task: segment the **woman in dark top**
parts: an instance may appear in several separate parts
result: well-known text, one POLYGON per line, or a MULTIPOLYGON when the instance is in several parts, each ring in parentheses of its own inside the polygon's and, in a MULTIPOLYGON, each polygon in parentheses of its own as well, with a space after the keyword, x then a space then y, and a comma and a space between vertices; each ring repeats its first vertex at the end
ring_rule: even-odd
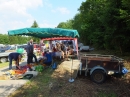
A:
POLYGON ((10 53, 8 57, 9 57, 9 70, 13 69, 12 68, 12 62, 14 59, 14 64, 16 65, 16 69, 20 69, 19 64, 20 60, 21 62, 22 54, 15 52, 14 53, 10 53))

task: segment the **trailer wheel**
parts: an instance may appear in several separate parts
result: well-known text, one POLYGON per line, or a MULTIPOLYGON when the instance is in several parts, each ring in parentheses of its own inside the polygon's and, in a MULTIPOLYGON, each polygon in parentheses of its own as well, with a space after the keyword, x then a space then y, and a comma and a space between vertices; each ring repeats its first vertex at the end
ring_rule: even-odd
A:
POLYGON ((1 58, 0 60, 2 63, 7 62, 7 58, 1 58))
POLYGON ((91 80, 96 83, 100 84, 103 83, 106 79, 106 73, 102 70, 94 70, 91 75, 91 80))

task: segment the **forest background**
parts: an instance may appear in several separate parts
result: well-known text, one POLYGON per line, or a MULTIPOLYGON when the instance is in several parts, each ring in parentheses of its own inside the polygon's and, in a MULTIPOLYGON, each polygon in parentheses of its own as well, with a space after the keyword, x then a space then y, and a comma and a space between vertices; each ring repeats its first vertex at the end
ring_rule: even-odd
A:
MULTIPOLYGON (((57 25, 57 28, 71 29, 75 29, 79 32, 80 36, 80 37, 81 38, 77 39, 85 45, 89 45, 95 48, 96 49, 104 50, 113 51, 120 53, 121 55, 125 53, 129 53, 130 43, 130 4, 129 0, 86 0, 86 1, 82 3, 78 10, 79 11, 73 18, 66 21, 67 22, 62 22, 57 25)), ((33 38, 35 42, 39 42, 39 39, 34 37, 16 36, 9 36, 5 34, 0 34, 0 43, 3 44, 22 44, 27 43, 27 41, 31 38, 33 38)), ((35 20, 31 27, 35 28, 39 27, 37 22, 35 20)))

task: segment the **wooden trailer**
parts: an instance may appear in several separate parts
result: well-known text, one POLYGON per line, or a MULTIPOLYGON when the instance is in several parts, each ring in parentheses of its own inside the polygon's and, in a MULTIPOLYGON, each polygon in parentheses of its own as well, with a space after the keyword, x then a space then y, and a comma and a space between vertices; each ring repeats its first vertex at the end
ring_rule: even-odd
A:
POLYGON ((80 55, 80 60, 81 60, 79 73, 80 73, 81 76, 82 71, 85 71, 85 76, 87 76, 87 74, 90 74, 92 80, 97 83, 103 83, 108 75, 118 75, 122 76, 123 75, 122 71, 124 66, 123 63, 123 59, 112 55, 108 55, 92 54, 84 54, 80 55))

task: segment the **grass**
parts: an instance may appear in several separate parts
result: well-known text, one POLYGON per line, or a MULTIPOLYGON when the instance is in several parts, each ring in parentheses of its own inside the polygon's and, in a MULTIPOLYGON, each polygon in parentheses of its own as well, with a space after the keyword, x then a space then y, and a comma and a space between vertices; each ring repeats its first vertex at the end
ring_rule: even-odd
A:
POLYGON ((113 92, 108 94, 109 93, 106 93, 102 91, 103 92, 99 92, 98 95, 98 97, 116 97, 118 96, 114 93, 113 92))
POLYGON ((36 77, 27 82, 23 87, 19 88, 16 92, 9 96, 10 97, 18 97, 19 94, 19 97, 48 97, 49 93, 49 89, 53 86, 51 86, 54 80, 52 80, 52 77, 50 75, 52 74, 53 70, 49 68, 47 70, 46 68, 43 72, 39 73, 40 74, 36 77))
POLYGON ((1 68, 9 66, 9 62, 4 62, 6 63, 0 63, 0 68, 1 68))

